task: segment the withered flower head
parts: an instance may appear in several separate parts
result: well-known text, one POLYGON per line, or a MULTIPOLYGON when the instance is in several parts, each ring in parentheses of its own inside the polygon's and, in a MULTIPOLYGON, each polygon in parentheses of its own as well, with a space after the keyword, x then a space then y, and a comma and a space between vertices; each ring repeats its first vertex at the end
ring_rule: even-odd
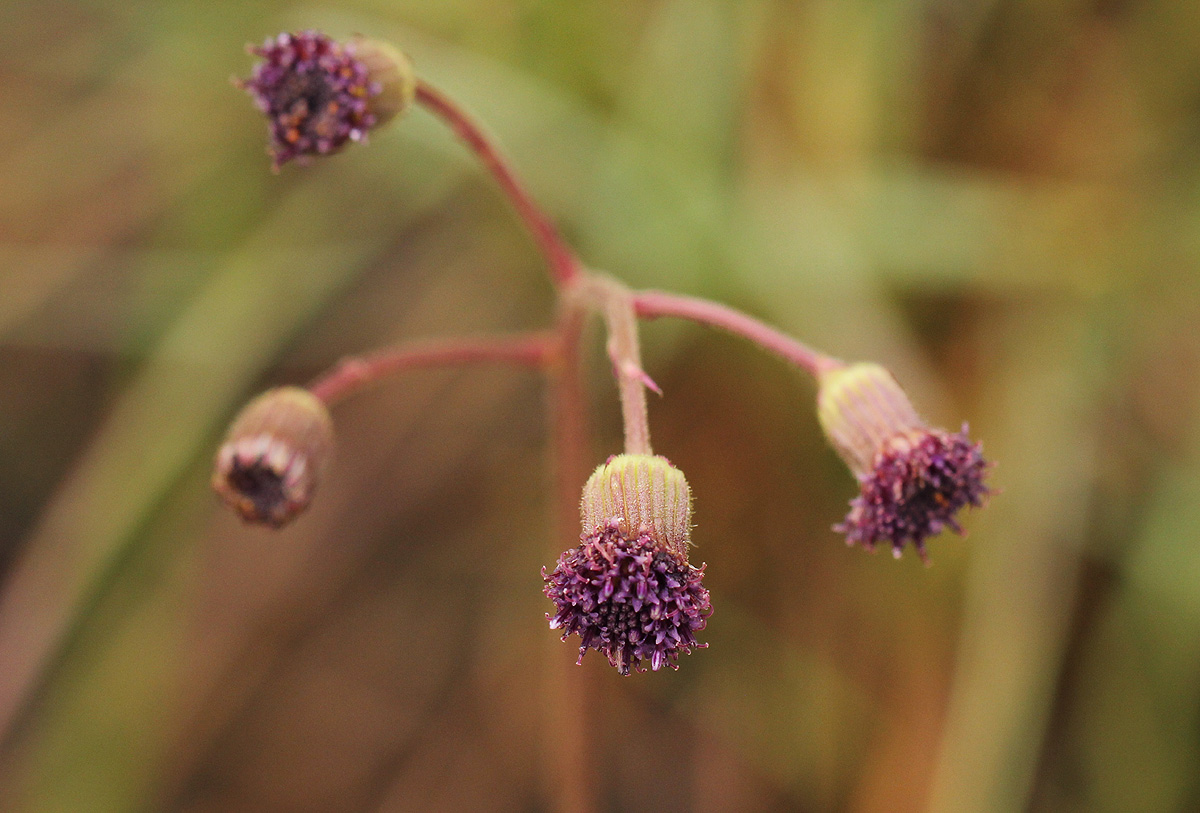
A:
POLYGON ((407 57, 386 43, 357 37, 343 45, 320 32, 310 30, 293 34, 283 33, 247 50, 263 59, 248 78, 234 82, 251 95, 268 120, 271 152, 276 169, 294 158, 330 154, 339 151, 347 142, 364 140, 368 131, 387 122, 410 104, 415 91, 416 80, 407 57))
POLYGON ((846 535, 848 544, 860 544, 871 550, 880 542, 890 543, 894 556, 899 557, 906 543, 912 542, 922 559, 926 560, 925 540, 947 528, 963 533, 955 514, 966 505, 981 506, 989 490, 983 482, 990 464, 983 458, 980 445, 969 441, 966 425, 957 435, 931 428, 920 419, 903 391, 886 369, 873 363, 858 363, 823 374, 818 395, 818 416, 826 435, 858 479, 861 493, 851 501, 848 516, 834 529, 846 535))
POLYGON ((691 566, 687 558, 691 521, 691 491, 682 473, 662 457, 646 455, 619 455, 597 468, 584 487, 581 509, 583 529, 580 545, 563 553, 551 574, 543 568, 544 592, 555 604, 556 614, 547 616, 551 629, 562 629, 564 642, 572 633, 580 636, 579 663, 589 647, 603 653, 622 675, 646 669, 677 668, 678 653, 708 646, 696 642, 695 633, 704 628, 711 611, 709 593, 701 584, 704 569, 691 566))
POLYGON ((331 455, 334 443, 332 422, 324 404, 307 390, 295 387, 281 387, 261 394, 244 407, 231 425, 225 441, 217 453, 212 481, 213 488, 244 521, 279 528, 291 521, 309 505, 323 469, 331 455))

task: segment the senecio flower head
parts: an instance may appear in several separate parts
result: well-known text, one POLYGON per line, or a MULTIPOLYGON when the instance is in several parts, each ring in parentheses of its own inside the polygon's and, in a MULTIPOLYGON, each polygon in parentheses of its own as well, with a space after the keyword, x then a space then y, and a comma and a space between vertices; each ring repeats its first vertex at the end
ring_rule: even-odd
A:
POLYGON ((691 520, 690 489, 682 473, 662 457, 647 455, 618 455, 596 469, 585 486, 581 506, 583 531, 580 544, 562 554, 552 574, 543 569, 544 593, 555 603, 556 612, 547 616, 551 629, 562 629, 564 642, 572 633, 580 636, 579 663, 590 647, 605 655, 623 676, 649 668, 656 671, 666 666, 677 670, 677 655, 708 646, 697 642, 694 634, 704 628, 711 609, 709 593, 701 584, 704 569, 691 566, 687 558, 691 520))
POLYGON ((368 131, 385 123, 410 104, 415 90, 415 80, 410 63, 400 52, 385 43, 359 38, 341 44, 319 31, 281 34, 247 50, 263 59, 248 78, 234 83, 249 93, 268 120, 270 148, 276 170, 291 159, 335 153, 351 141, 364 141, 368 131))
POLYGON ((334 444, 332 421, 324 404, 307 390, 296 387, 280 387, 263 393, 246 405, 234 420, 216 457, 212 481, 212 487, 245 522, 278 528, 284 526, 307 508, 311 501, 323 469, 331 456, 334 444))
POLYGON ((818 416, 825 433, 860 482, 860 494, 851 501, 848 516, 834 529, 846 535, 848 544, 859 544, 872 551, 880 541, 891 545, 894 557, 900 557, 906 543, 912 543, 922 560, 926 560, 925 540, 947 528, 963 533, 955 515, 965 506, 981 506, 989 490, 983 482, 990 464, 983 458, 980 445, 969 441, 966 425, 955 435, 926 425, 917 414, 901 388, 887 370, 874 363, 858 363, 826 372, 821 377, 818 398, 818 416))

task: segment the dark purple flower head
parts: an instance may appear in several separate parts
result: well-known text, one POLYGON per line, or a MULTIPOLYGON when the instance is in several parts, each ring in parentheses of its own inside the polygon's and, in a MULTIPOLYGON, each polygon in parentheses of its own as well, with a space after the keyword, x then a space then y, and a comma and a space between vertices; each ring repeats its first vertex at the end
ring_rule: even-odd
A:
POLYGON ((691 523, 691 491, 683 474, 663 457, 646 454, 622 454, 597 467, 585 485, 581 502, 582 544, 562 554, 552 574, 543 569, 544 592, 555 604, 555 614, 546 616, 552 629, 561 629, 564 642, 572 633, 581 636, 579 663, 589 647, 603 653, 623 676, 634 670, 677 668, 677 655, 707 646, 696 642, 695 633, 704 628, 711 609, 708 591, 701 584, 704 569, 690 566, 688 559, 691 523))
POLYGON ((551 629, 562 629, 564 642, 570 634, 580 635, 579 663, 589 647, 603 653, 622 675, 648 668, 656 671, 667 665, 676 670, 678 653, 708 646, 697 642, 694 634, 704 628, 711 609, 709 593, 701 584, 703 569, 693 567, 683 558, 656 543, 648 534, 626 537, 615 522, 583 538, 579 546, 565 552, 550 575, 543 568, 544 592, 555 603, 556 613, 547 616, 551 629))
POLYGON ((983 482, 989 465, 982 455, 980 445, 970 442, 965 424, 960 433, 951 434, 938 430, 918 431, 892 438, 877 454, 872 470, 860 480, 861 494, 851 501, 851 508, 846 519, 834 529, 846 534, 848 544, 860 544, 871 550, 880 542, 891 544, 895 557, 900 556, 906 543, 912 542, 922 559, 926 559, 925 540, 948 527, 961 535, 962 529, 954 515, 965 506, 981 506, 989 490, 983 482))
POLYGON ((818 397, 818 416, 827 435, 860 482, 860 495, 852 500, 847 518, 834 529, 846 534, 848 544, 859 544, 872 551, 880 542, 890 543, 894 555, 899 558, 906 544, 912 543, 924 561, 926 557, 925 540, 947 528, 963 533, 955 514, 965 506, 981 506, 989 490, 984 482, 989 463, 983 458, 980 445, 970 442, 965 425, 958 435, 925 426, 892 376, 881 366, 862 362, 823 374, 818 397))
POLYGON ((356 51, 358 43, 342 44, 319 32, 310 30, 293 34, 283 33, 248 51, 263 58, 248 79, 235 81, 237 85, 248 92, 268 119, 271 152, 276 169, 291 159, 335 153, 349 141, 361 141, 377 122, 377 115, 370 102, 384 90, 367 63, 356 51))

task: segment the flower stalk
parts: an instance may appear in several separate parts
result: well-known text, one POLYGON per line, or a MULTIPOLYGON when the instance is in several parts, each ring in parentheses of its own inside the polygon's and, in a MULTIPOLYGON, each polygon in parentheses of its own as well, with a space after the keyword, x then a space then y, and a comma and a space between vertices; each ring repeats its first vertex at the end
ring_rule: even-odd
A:
POLYGON ((572 250, 562 238, 553 222, 536 202, 507 159, 482 127, 449 97, 425 81, 417 80, 415 100, 449 126, 462 141, 474 152, 484 166, 494 177, 501 189, 532 234, 547 262, 552 280, 562 287, 572 282, 581 274, 581 264, 572 250))
POLYGON ((624 449, 627 454, 653 455, 651 447, 646 389, 652 389, 661 396, 660 389, 643 369, 638 331, 638 325, 632 292, 615 278, 592 272, 577 286, 577 294, 602 315, 608 335, 607 351, 618 388, 624 427, 624 449))
POLYGON ((310 392, 329 407, 388 376, 418 368, 494 362, 536 367, 546 367, 555 348, 554 333, 543 331, 523 334, 429 341, 402 345, 365 356, 347 358, 309 385, 310 392))
POLYGON ((653 319, 668 316, 679 317, 720 329, 743 337, 818 378, 823 374, 844 366, 844 362, 815 350, 792 337, 740 311, 713 301, 654 290, 644 290, 633 295, 634 312, 642 318, 653 319))

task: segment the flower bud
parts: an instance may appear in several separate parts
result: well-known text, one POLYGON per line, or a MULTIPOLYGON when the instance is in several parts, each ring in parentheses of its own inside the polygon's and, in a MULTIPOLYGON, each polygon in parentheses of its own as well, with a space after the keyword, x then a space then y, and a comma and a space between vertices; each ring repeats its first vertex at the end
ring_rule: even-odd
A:
POLYGON ((336 153, 350 141, 364 141, 369 130, 391 119, 411 103, 417 83, 410 62, 399 51, 381 42, 359 38, 343 45, 320 32, 310 30, 293 34, 283 33, 248 51, 263 58, 248 78, 234 83, 249 93, 268 120, 271 153, 276 170, 291 159, 336 153))
POLYGON ((579 662, 590 647, 601 652, 622 675, 644 670, 644 661, 655 672, 665 666, 677 668, 678 653, 708 646, 696 642, 695 633, 703 629, 711 612, 709 593, 701 584, 704 569, 690 566, 687 556, 691 523, 690 489, 682 473, 662 457, 646 455, 618 455, 596 469, 584 487, 581 508, 582 533, 580 545, 562 554, 553 573, 542 572, 546 595, 555 603, 556 614, 547 616, 551 629, 562 629, 564 642, 571 633, 580 635, 579 662))
POLYGON ((926 559, 925 540, 948 527, 961 534, 962 530, 955 516, 964 505, 980 506, 989 491, 983 481, 990 464, 983 458, 980 445, 970 442, 965 425, 958 435, 930 428, 919 417, 902 389, 887 370, 874 363, 857 363, 822 374, 818 396, 818 418, 826 435, 860 482, 860 495, 852 500, 849 514, 835 529, 846 534, 848 544, 861 544, 871 551, 881 541, 890 543, 897 559, 907 542, 912 542, 922 559, 926 559))
POLYGON ((322 471, 332 453, 334 442, 332 422, 325 405, 307 390, 295 387, 282 387, 267 391, 250 402, 237 416, 216 456, 212 485, 225 502, 247 522, 282 527, 308 507, 322 471))
POLYGON ((858 363, 827 372, 821 377, 818 395, 818 419, 827 436, 855 475, 860 477, 871 471, 877 451, 890 439, 910 431, 922 429, 923 424, 900 386, 886 369, 875 363, 858 363))
POLYGON ((411 61, 404 53, 385 41, 356 36, 347 44, 347 50, 366 67, 368 77, 378 88, 378 93, 370 98, 368 108, 375 120, 371 128, 378 128, 388 123, 411 106, 415 98, 417 81, 411 61))
POLYGON ((631 538, 645 533, 659 544, 686 560, 691 528, 691 492, 683 473, 660 456, 623 454, 613 457, 595 470, 585 485, 581 502, 581 517, 584 534, 594 533, 614 522, 622 534, 631 538))

